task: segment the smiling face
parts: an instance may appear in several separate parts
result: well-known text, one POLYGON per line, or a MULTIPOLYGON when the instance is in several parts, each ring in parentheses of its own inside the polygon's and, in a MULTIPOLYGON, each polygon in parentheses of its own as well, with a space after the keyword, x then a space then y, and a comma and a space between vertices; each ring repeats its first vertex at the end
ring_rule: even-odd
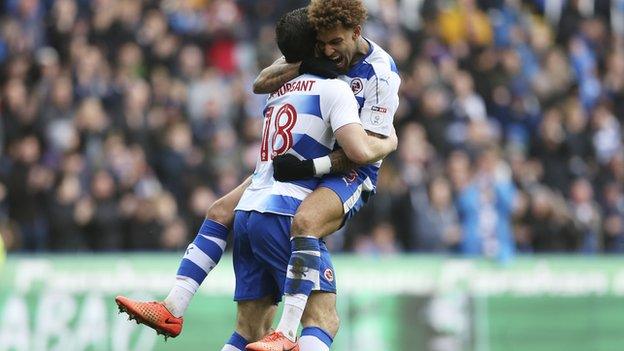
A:
POLYGON ((346 28, 341 25, 339 25, 331 29, 325 30, 319 30, 317 34, 317 44, 320 52, 329 59, 336 62, 340 70, 346 72, 355 61, 358 56, 358 42, 361 37, 361 26, 357 26, 354 28, 346 28))

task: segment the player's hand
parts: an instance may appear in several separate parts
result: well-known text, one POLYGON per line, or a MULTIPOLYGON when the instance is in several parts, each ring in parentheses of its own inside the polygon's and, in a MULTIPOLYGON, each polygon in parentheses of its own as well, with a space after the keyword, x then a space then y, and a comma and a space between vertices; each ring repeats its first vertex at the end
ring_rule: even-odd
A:
POLYGON ((299 74, 306 74, 306 73, 332 79, 338 77, 341 73, 337 66, 335 62, 325 57, 317 58, 319 57, 312 57, 302 60, 299 70, 299 74))
POLYGON ((314 176, 314 165, 312 160, 300 160, 295 156, 291 154, 282 154, 273 158, 273 163, 274 171, 273 175, 276 180, 282 182, 310 178, 314 176))

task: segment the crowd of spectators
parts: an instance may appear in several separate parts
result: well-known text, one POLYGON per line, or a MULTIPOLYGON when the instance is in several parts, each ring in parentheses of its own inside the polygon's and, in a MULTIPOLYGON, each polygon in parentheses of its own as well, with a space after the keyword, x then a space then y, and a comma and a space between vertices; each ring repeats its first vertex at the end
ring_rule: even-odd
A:
MULTIPOLYGON (((279 0, 7 0, 0 10, 0 230, 9 248, 18 251, 77 251, 180 250, 192 239, 208 207, 252 172, 258 154, 263 96, 250 92, 255 75, 279 56, 274 41, 274 22, 281 14, 308 2, 279 0)), ((462 253, 507 259, 517 252, 568 252, 589 253, 624 252, 624 149, 621 138, 624 115, 624 1, 417 0, 365 0, 370 16, 363 33, 393 55, 401 75, 400 106, 395 118, 400 148, 383 163, 377 195, 346 227, 327 240, 334 250, 380 255, 408 252, 462 253)))

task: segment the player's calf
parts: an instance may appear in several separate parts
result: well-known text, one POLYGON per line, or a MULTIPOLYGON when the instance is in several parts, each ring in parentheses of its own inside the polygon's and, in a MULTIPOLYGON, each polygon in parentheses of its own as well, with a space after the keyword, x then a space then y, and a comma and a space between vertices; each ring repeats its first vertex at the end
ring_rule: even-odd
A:
POLYGON ((269 333, 270 329, 276 309, 274 297, 268 296, 257 300, 245 301, 239 301, 237 305, 237 312, 236 331, 228 342, 232 347, 223 349, 223 351, 238 350, 244 350, 248 345, 248 341, 255 341, 260 339, 269 333))
POLYGON ((253 301, 242 301, 238 303, 238 308, 236 326, 236 331, 247 340, 255 341, 260 339, 266 335, 269 334, 276 308, 276 306, 272 297, 266 297, 262 299, 253 301))
POLYGON ((302 319, 303 330, 298 342, 301 351, 327 351, 331 346, 334 338, 338 331, 340 322, 336 307, 336 296, 334 293, 320 292, 313 292, 310 298, 302 319))
POLYGON ((311 295, 301 320, 302 327, 319 327, 329 334, 332 338, 337 334, 340 323, 340 319, 336 307, 336 294, 327 292, 315 291, 311 295))

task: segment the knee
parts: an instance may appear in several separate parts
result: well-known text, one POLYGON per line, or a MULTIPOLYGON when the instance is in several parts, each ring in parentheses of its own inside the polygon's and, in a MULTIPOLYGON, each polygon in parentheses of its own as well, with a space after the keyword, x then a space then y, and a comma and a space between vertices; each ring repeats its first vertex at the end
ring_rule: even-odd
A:
POLYGON ((206 218, 217 222, 231 229, 231 227, 233 220, 234 214, 232 209, 227 207, 221 199, 214 202, 207 211, 206 218))
POLYGON ((293 237, 300 236, 312 235, 312 234, 317 232, 315 229, 315 221, 311 213, 304 211, 299 211, 294 216, 291 228, 291 234, 293 237))

